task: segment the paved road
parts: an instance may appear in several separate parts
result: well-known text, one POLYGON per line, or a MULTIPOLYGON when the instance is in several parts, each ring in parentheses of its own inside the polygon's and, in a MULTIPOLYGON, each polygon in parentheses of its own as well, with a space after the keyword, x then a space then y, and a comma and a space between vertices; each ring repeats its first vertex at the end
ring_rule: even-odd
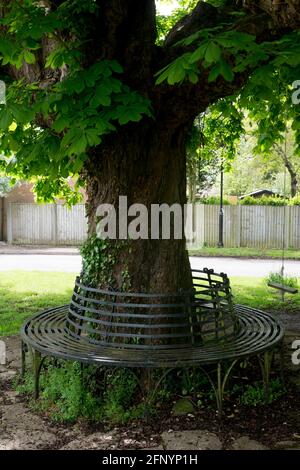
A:
MULTIPOLYGON (((11 255, 7 254, 0 254, 0 271, 13 270, 26 270, 31 271, 35 270, 42 271, 80 272, 81 266, 81 260, 79 255, 61 255, 15 254, 11 255)), ((278 271, 281 266, 281 260, 263 260, 255 259, 247 260, 243 259, 203 257, 190 257, 192 267, 195 269, 201 269, 204 267, 214 268, 216 272, 225 272, 230 276, 245 276, 264 277, 270 272, 278 271)), ((295 261, 287 260, 285 263, 285 273, 300 277, 300 261, 295 261)))
MULTIPOLYGON (((197 269, 202 269, 205 267, 212 268, 217 272, 224 272, 228 274, 228 276, 242 276, 263 277, 267 276, 270 272, 278 272, 281 268, 281 260, 274 260, 270 259, 266 260, 258 259, 245 259, 223 258, 214 258, 194 257, 190 259, 192 268, 197 269)), ((285 274, 300 277, 300 261, 285 260, 285 274)))

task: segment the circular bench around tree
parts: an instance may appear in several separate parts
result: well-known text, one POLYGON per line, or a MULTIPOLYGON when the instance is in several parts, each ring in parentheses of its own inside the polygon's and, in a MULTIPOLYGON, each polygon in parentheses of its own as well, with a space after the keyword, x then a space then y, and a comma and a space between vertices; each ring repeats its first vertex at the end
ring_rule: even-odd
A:
POLYGON ((70 304, 42 312, 26 320, 21 330, 22 346, 22 368, 23 374, 25 369, 25 353, 28 348, 32 351, 35 382, 35 399, 39 394, 39 376, 44 359, 49 356, 57 358, 102 366, 134 368, 160 368, 165 370, 155 388, 156 390, 163 377, 172 369, 193 366, 201 368, 209 378, 215 393, 219 415, 221 416, 224 389, 231 370, 238 361, 254 355, 259 358, 266 397, 268 396, 269 376, 273 352, 281 345, 284 332, 281 323, 262 311, 233 303, 229 280, 225 274, 216 274, 213 270, 205 269, 203 271, 193 270, 193 290, 174 294, 148 294, 103 290, 83 285, 80 278, 76 279, 75 286, 70 304), (217 377, 216 382, 203 367, 211 364, 217 364, 217 377))

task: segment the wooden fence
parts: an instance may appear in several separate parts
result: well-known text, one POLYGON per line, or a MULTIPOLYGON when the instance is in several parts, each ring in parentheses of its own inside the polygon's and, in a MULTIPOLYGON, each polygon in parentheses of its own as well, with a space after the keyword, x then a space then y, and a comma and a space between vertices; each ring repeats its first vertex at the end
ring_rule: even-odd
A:
POLYGON ((42 205, 26 203, 9 203, 7 211, 7 239, 8 243, 23 244, 72 245, 79 245, 86 239, 87 223, 85 217, 85 209, 84 204, 78 204, 70 209, 62 205, 57 204, 48 204, 42 205))
MULTIPOLYGON (((300 206, 277 207, 273 206, 255 206, 238 205, 234 206, 224 206, 224 247, 243 247, 263 249, 272 248, 282 248, 283 244, 287 248, 300 249, 300 206)), ((194 237, 189 239, 188 246, 217 246, 219 233, 219 207, 214 205, 195 205, 194 212, 194 237)), ((187 222, 191 233, 191 222, 187 222)))
MULTIPOLYGON (((300 249, 300 206, 281 207, 265 206, 224 206, 224 247, 272 248, 282 248, 283 239, 286 247, 300 249)), ((25 244, 80 245, 86 239, 87 225, 84 204, 79 204, 70 209, 61 205, 50 204, 42 205, 22 203, 9 203, 7 213, 7 239, 8 243, 25 244)), ((219 206, 195 204, 192 211, 193 216, 188 216, 186 224, 186 234, 188 247, 216 246, 218 242, 219 224, 219 206)))

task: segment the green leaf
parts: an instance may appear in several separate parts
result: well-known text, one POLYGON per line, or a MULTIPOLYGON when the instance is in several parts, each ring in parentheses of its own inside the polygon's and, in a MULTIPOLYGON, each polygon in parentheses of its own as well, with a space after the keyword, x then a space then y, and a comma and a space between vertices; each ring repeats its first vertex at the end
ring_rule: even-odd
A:
POLYGON ((227 62, 223 61, 221 61, 220 64, 220 73, 224 78, 227 81, 232 81, 234 77, 234 75, 233 71, 231 67, 227 62))
POLYGON ((36 61, 35 55, 27 49, 25 49, 24 54, 24 59, 26 63, 30 64, 34 64, 36 61))
POLYGON ((52 128, 57 132, 61 132, 66 128, 67 128, 69 124, 69 120, 64 116, 62 116, 60 115, 54 122, 52 125, 52 128))
POLYGON ((215 43, 212 40, 208 45, 206 49, 205 56, 205 61, 209 64, 214 63, 219 61, 221 57, 221 50, 219 46, 215 43))
POLYGON ((10 106, 11 111, 14 117, 17 122, 22 124, 26 124, 30 122, 34 119, 35 113, 34 109, 29 109, 21 105, 18 104, 14 104, 10 106))
POLYGON ((188 78, 191 83, 195 84, 199 81, 199 77, 194 71, 190 71, 189 73, 188 71, 188 78))
POLYGON ((108 90, 107 88, 103 87, 100 85, 96 90, 94 96, 91 98, 90 102, 90 106, 94 108, 96 108, 101 105, 104 106, 110 106, 111 104, 111 98, 108 93, 112 90, 108 90))
POLYGON ((61 142, 61 148, 66 147, 75 139, 78 134, 79 129, 75 127, 71 127, 73 128, 69 129, 63 138, 61 142))
POLYGON ((190 62, 191 53, 185 53, 177 59, 172 62, 172 63, 161 70, 154 75, 159 77, 156 81, 157 85, 161 83, 167 79, 168 84, 172 85, 176 83, 181 82, 185 79, 186 74, 187 74, 189 69, 192 69, 193 66, 190 62))
POLYGON ((113 60, 111 60, 110 62, 109 60, 109 65, 112 70, 116 73, 121 73, 123 72, 123 68, 122 67, 117 61, 113 60))
POLYGON ((208 78, 208 82, 210 83, 216 80, 216 79, 220 74, 220 64, 218 63, 215 65, 214 65, 210 71, 208 78))
POLYGON ((119 106, 117 109, 119 113, 119 117, 118 120, 121 125, 127 124, 128 122, 132 121, 136 122, 142 119, 142 113, 144 113, 146 109, 144 105, 140 105, 138 104, 139 103, 128 106, 119 106))
POLYGON ((80 154, 76 159, 71 165, 72 172, 76 174, 77 173, 81 170, 85 160, 86 155, 84 154, 80 154))
POLYGON ((0 129, 5 130, 7 130, 12 123, 13 121, 13 117, 10 111, 6 109, 2 109, 0 112, 0 129))
POLYGON ((85 134, 83 132, 77 136, 74 140, 70 146, 68 150, 68 154, 70 155, 75 154, 79 154, 84 153, 88 144, 85 134))
POLYGON ((207 42, 205 42, 192 53, 190 58, 189 61, 191 63, 197 62, 205 57, 205 55, 207 48, 207 42))
POLYGON ((186 74, 185 70, 182 66, 181 63, 176 63, 170 70, 167 79, 168 84, 170 85, 174 85, 175 83, 182 82, 184 79, 186 74))
POLYGON ((101 142, 101 138, 99 137, 97 129, 95 129, 89 128, 85 130, 85 135, 89 146, 95 146, 100 144, 101 142))

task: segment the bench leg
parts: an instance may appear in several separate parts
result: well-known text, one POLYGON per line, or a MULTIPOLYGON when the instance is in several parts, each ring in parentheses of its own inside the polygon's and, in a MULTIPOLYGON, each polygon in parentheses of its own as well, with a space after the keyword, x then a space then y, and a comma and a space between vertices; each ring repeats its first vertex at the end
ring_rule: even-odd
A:
POLYGON ((279 352, 280 356, 280 376, 282 384, 285 388, 285 369, 284 352, 284 345, 283 341, 282 341, 279 347, 280 348, 279 352))
POLYGON ((215 384, 215 380, 211 378, 209 374, 201 367, 200 368, 205 374, 210 382, 212 386, 215 395, 217 407, 218 417, 220 419, 222 419, 223 409, 223 405, 224 393, 227 382, 231 372, 233 368, 238 361, 237 359, 232 361, 229 366, 226 370, 222 371, 222 364, 220 361, 217 366, 217 381, 215 384))
POLYGON ((222 364, 218 362, 217 373, 217 387, 215 390, 216 399, 217 403, 218 416, 221 420, 223 412, 223 404, 224 394, 225 388, 231 372, 233 368, 237 362, 237 360, 234 360, 224 372, 224 374, 222 377, 222 364))
POLYGON ((22 341, 21 342, 21 377, 23 378, 25 374, 26 366, 26 348, 27 348, 26 344, 22 341))
POLYGON ((266 351, 262 356, 258 356, 260 365, 261 367, 263 382, 264 392, 265 403, 269 403, 269 391, 270 373, 273 356, 273 351, 266 351))
POLYGON ((41 354, 39 351, 34 350, 33 353, 33 359, 34 379, 34 398, 36 401, 39 397, 39 381, 42 363, 41 354))
POLYGON ((174 370, 174 368, 170 368, 165 370, 164 371, 158 380, 154 383, 153 384, 153 389, 149 392, 148 390, 148 396, 147 401, 150 403, 155 399, 158 392, 158 390, 163 380, 170 372, 174 370))

